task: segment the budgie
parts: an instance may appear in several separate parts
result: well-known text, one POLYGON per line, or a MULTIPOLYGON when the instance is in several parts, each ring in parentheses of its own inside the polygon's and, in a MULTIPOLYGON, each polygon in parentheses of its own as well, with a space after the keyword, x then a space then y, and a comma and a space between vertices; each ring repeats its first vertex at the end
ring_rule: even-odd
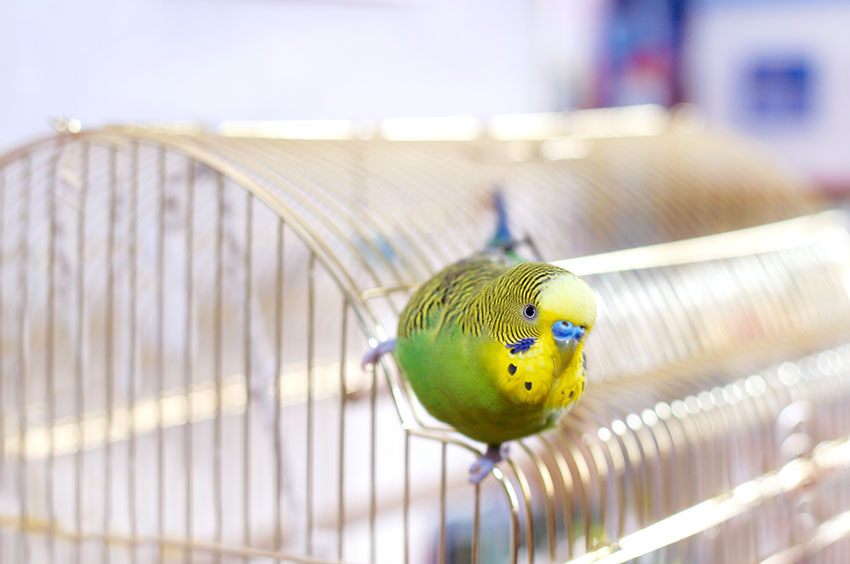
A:
POLYGON ((375 362, 380 355, 395 349, 397 360, 419 401, 430 414, 469 437, 489 445, 485 453, 470 468, 470 481, 478 483, 504 458, 503 443, 550 429, 579 399, 584 391, 586 374, 584 342, 596 319, 596 301, 587 282, 557 266, 539 262, 518 262, 509 236, 502 197, 497 191, 495 198, 499 217, 497 233, 485 251, 442 269, 415 292, 400 315, 396 339, 382 343, 365 356, 364 362, 375 362))

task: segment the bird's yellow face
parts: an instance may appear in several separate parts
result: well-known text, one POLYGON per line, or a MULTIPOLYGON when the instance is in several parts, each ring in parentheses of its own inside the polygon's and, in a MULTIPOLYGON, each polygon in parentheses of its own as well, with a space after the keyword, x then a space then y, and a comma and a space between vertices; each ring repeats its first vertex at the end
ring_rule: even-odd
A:
POLYGON ((571 274, 567 273, 549 280, 542 288, 538 300, 539 304, 538 322, 540 333, 544 334, 548 331, 557 342, 564 342, 571 340, 581 340, 584 336, 594 325, 596 318, 596 302, 593 293, 588 284, 581 279, 571 274))
POLYGON ((481 301, 487 305, 484 309, 493 336, 506 345, 520 341, 535 340, 550 334, 557 341, 578 340, 593 326, 596 316, 596 302, 592 291, 586 282, 564 269, 544 263, 522 263, 508 271, 489 288, 481 301))
POLYGON ((571 365, 578 365, 586 336, 596 321, 596 302, 592 291, 586 282, 573 275, 564 275, 550 281, 540 294, 539 321, 542 343, 553 359, 556 374, 564 372, 571 365))
POLYGON ((577 400, 583 389, 584 368, 582 356, 583 342, 596 320, 596 302, 592 291, 585 281, 564 270, 547 264, 535 263, 524 263, 507 272, 501 282, 500 299, 493 301, 492 334, 496 339, 491 351, 491 365, 507 395, 522 403, 551 404, 555 407, 565 407, 577 400))

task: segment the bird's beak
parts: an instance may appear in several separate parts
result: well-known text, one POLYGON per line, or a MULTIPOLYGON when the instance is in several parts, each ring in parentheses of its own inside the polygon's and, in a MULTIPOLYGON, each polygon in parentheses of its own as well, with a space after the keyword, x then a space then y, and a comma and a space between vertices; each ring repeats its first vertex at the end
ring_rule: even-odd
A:
POLYGON ((572 357, 586 332, 585 327, 577 326, 567 321, 560 320, 554 323, 552 327, 552 332, 556 343, 560 348, 565 349, 568 357, 572 357))

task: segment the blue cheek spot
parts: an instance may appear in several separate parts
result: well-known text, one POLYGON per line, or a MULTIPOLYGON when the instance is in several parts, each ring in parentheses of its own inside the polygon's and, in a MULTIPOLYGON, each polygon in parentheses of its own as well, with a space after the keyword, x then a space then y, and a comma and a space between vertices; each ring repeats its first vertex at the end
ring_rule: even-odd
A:
POLYGON ((559 341, 576 340, 580 340, 585 335, 586 331, 585 327, 578 326, 566 321, 561 320, 554 323, 552 327, 552 330, 554 338, 559 341))
POLYGON ((527 352, 535 342, 535 338, 525 338, 513 343, 506 344, 506 348, 511 349, 511 354, 515 354, 527 352))

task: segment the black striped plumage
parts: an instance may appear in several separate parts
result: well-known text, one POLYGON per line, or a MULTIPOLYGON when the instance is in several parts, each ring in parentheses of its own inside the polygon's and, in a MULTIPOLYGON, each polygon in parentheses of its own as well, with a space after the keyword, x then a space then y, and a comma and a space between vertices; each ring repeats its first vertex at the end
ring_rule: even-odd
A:
POLYGON ((449 266, 438 273, 417 290, 401 314, 398 332, 399 338, 405 338, 419 332, 459 327, 464 334, 475 336, 488 336, 506 344, 518 342, 522 339, 538 338, 536 325, 523 318, 523 307, 527 304, 536 305, 542 286, 549 278, 567 272, 562 269, 545 263, 522 263, 511 268, 500 256, 488 255, 477 255, 449 266))

